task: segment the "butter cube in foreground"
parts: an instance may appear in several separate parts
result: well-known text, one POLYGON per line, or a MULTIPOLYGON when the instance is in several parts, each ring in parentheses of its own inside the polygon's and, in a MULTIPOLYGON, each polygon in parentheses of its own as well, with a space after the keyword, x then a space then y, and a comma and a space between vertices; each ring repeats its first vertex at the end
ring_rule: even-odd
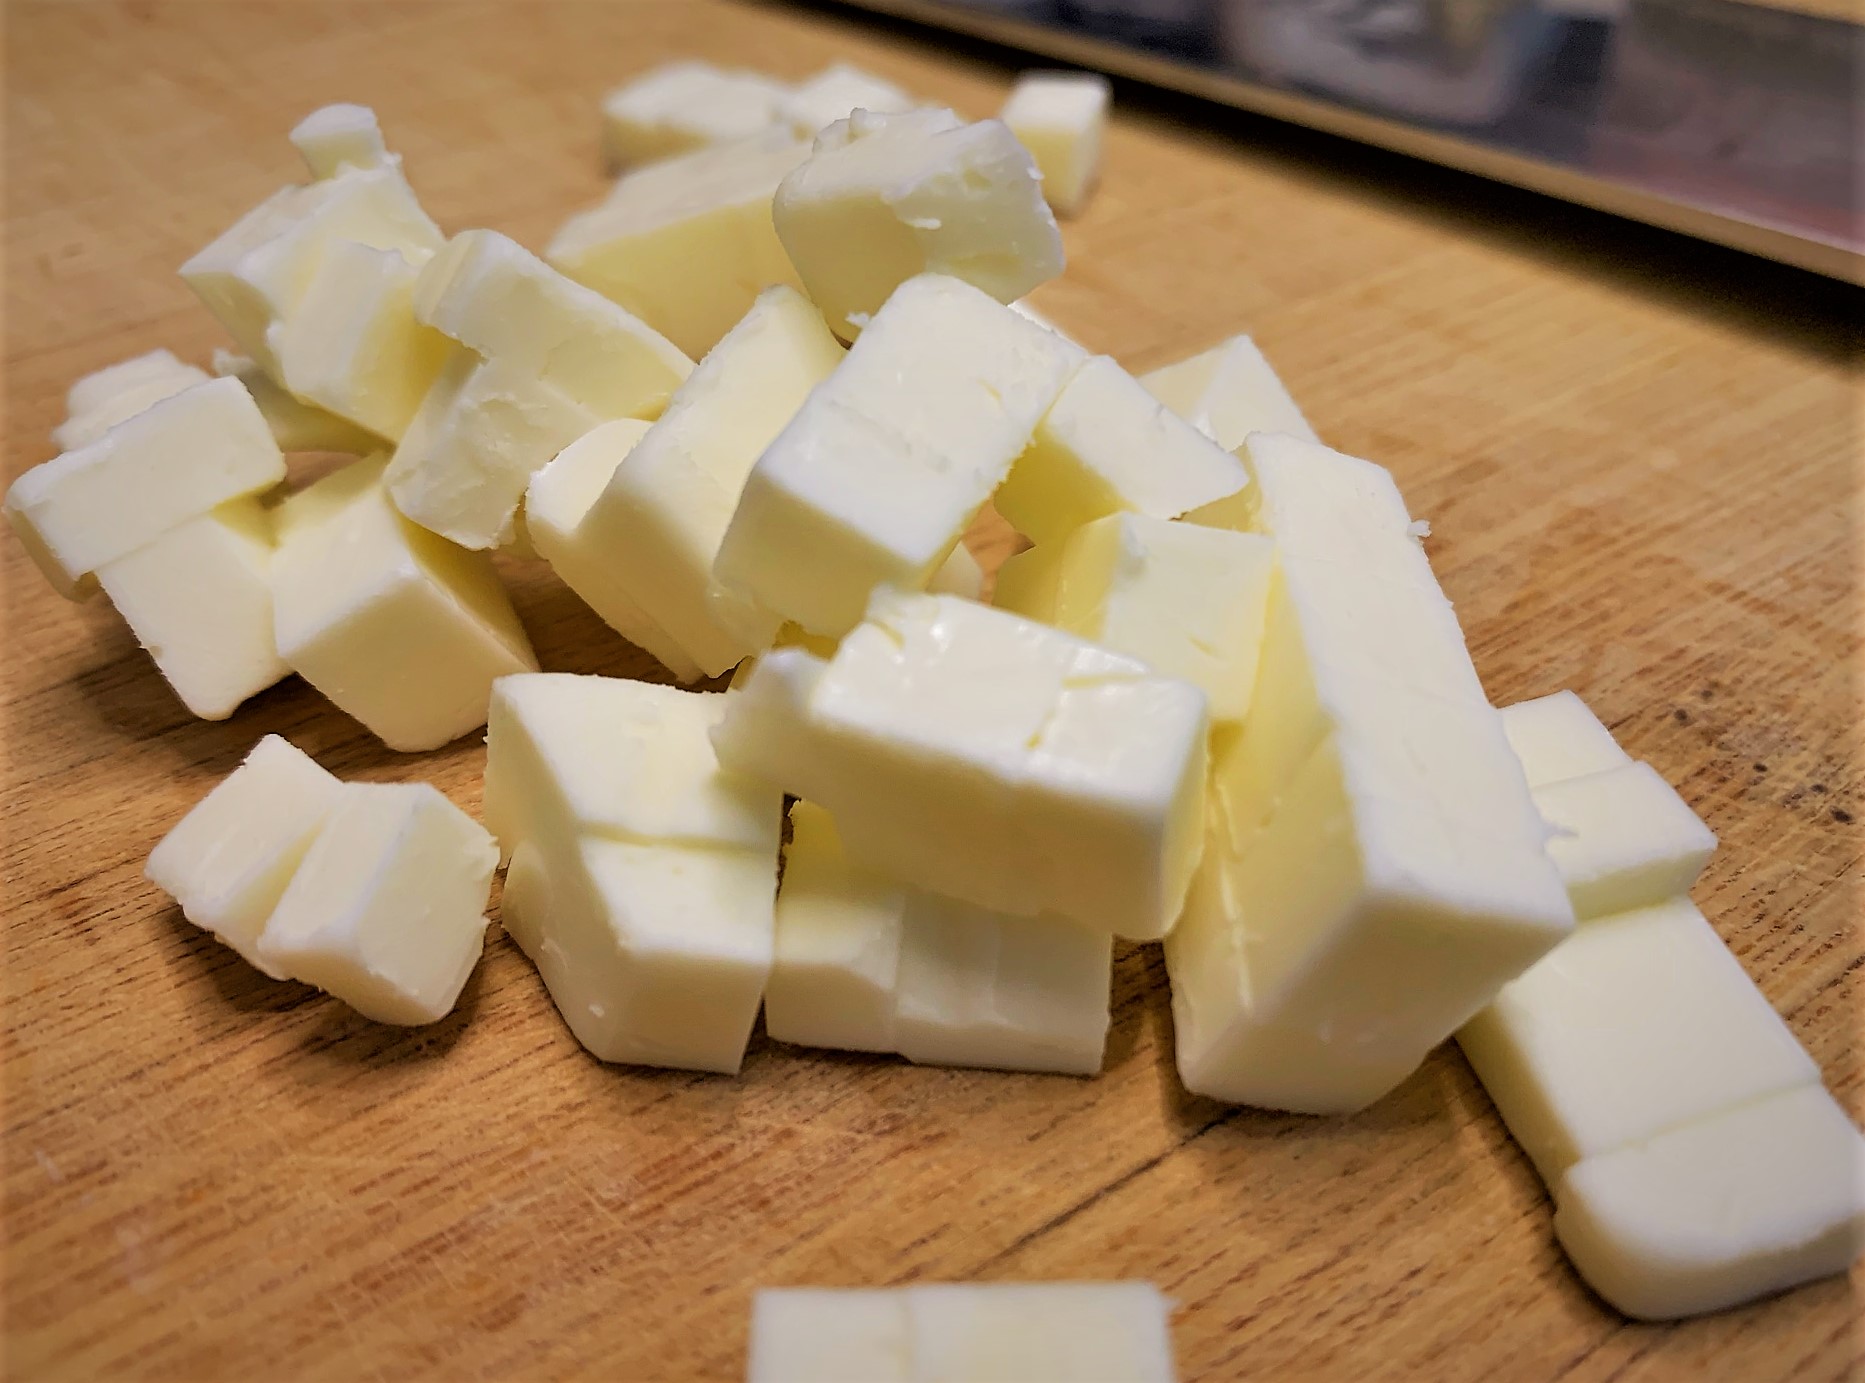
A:
POLYGON ((291 672, 275 647, 271 571, 275 550, 272 517, 256 499, 245 496, 181 524, 134 551, 96 569, 98 583, 191 713, 206 719, 225 719, 246 699, 280 680, 291 672))
POLYGON ((275 631, 279 653, 286 663, 395 750, 414 751, 436 748, 484 724, 493 681, 505 674, 536 670, 535 656, 487 555, 465 551, 402 518, 382 488, 383 461, 377 458, 352 463, 288 499, 279 512, 280 545, 273 569, 275 631))
POLYGON ((248 390, 281 452, 329 452, 363 456, 382 448, 384 439, 325 410, 298 399, 276 382, 252 358, 217 348, 212 361, 215 376, 236 378, 248 390))
POLYGON ((722 69, 696 60, 664 64, 610 92, 602 102, 604 152, 611 167, 628 167, 756 133, 777 122, 789 89, 774 80, 754 72, 722 69))
POLYGON ((550 463, 533 475, 525 494, 523 527, 537 553, 594 612, 625 639, 653 655, 680 680, 689 683, 702 675, 697 665, 666 632, 646 614, 618 577, 604 550, 587 539, 581 524, 619 465, 652 426, 643 420, 621 419, 598 426, 561 451, 550 463))
POLYGON ((715 572, 722 585, 819 636, 838 637, 859 622, 871 591, 883 584, 922 590, 958 543, 961 535, 1024 449, 1035 427, 1084 357, 1078 348, 954 278, 928 274, 903 285, 833 372, 811 395, 753 466, 718 553, 715 572))
POLYGON ((1137 662, 1057 632, 958 598, 877 591, 867 617, 828 661, 800 648, 780 648, 762 656, 713 736, 723 766, 816 802, 834 815, 852 859, 915 886, 1018 917, 1051 911, 1134 940, 1158 939, 1172 926, 1200 851, 1207 723, 1203 695, 1187 683, 1154 675, 1137 662))
POLYGON ((211 378, 205 371, 185 363, 168 350, 160 349, 110 365, 78 379, 67 392, 67 419, 52 430, 53 443, 62 451, 71 451, 94 442, 113 426, 143 411, 152 404, 211 378))
POLYGON ((1263 535, 1238 533, 1121 513, 1089 523, 1062 541, 1042 544, 1010 558, 999 571, 993 604, 1139 659, 1161 674, 1183 678, 1205 692, 1214 725, 1240 725, 1251 704, 1275 559, 1273 542, 1263 535))
POLYGON ((819 134, 813 153, 779 186, 773 210, 777 231, 809 294, 838 335, 853 340, 901 284, 922 273, 946 274, 966 281, 1002 303, 1009 303, 1062 271, 1064 260, 1060 235, 1029 154, 1000 120, 967 124, 947 110, 918 110, 892 114, 858 111, 819 134))
POLYGON ((407 1025, 434 1023, 452 1010, 483 949, 486 906, 498 851, 487 832, 428 784, 345 783, 259 938, 258 953, 275 971, 323 989, 375 1021, 407 1025))
POLYGON ((880 113, 892 113, 909 110, 916 104, 912 97, 897 85, 852 65, 838 62, 809 78, 786 95, 779 107, 780 116, 803 138, 811 138, 832 123, 850 117, 857 110, 880 113))
POLYGON ((1813 1084, 1740 1106, 1574 1165, 1555 1187, 1555 1229, 1562 1246, 1589 1285, 1617 1309, 1638 1319, 1666 1320, 1723 1309, 1847 1270, 1865 1250, 1865 1141, 1828 1092, 1813 1084))
POLYGON ((1170 1302, 1149 1284, 1134 1282, 928 1284, 889 1290, 794 1288, 759 1290, 753 1302, 748 1383, 908 1383, 927 1378, 972 1383, 1171 1383, 1175 1377, 1169 1329, 1170 1302))
POLYGON ((1037 543, 1058 541, 1083 524, 1115 513, 1130 512, 1167 520, 1238 494, 1247 482, 1242 464, 1152 397, 1141 384, 1109 358, 1101 355, 1083 363, 1037 426, 1028 450, 1019 457, 993 501, 1000 515, 1037 543))
POLYGON ((1141 383, 1168 407, 1214 440, 1224 451, 1235 451, 1251 432, 1285 433, 1311 442, 1319 439, 1264 356, 1249 336, 1240 335, 1200 354, 1140 376, 1141 383))
POLYGON ((285 477, 285 461, 251 397, 237 380, 212 380, 162 399, 105 432, 90 444, 34 467, 14 480, 5 497, 5 514, 37 565, 61 593, 77 597, 95 588, 90 578, 99 567, 126 556, 174 528, 232 500, 268 489, 285 477))
POLYGON ((336 800, 341 783, 286 740, 270 734, 259 740, 243 761, 165 835, 150 855, 145 875, 179 904, 185 916, 275 978, 282 978, 261 959, 256 947, 260 934, 336 800))
POLYGON ((670 635, 704 674, 714 676, 773 643, 779 620, 740 594, 716 585, 712 571, 747 477, 767 447, 791 421, 812 390, 835 370, 844 352, 811 304, 793 288, 769 288, 676 392, 663 415, 621 461, 579 527, 579 542, 603 559, 647 616, 670 635))
POLYGON ((1031 154, 1041 174, 1045 199, 1059 214, 1074 215, 1081 210, 1099 175, 1111 87, 1105 76, 1089 72, 1031 71, 1020 74, 999 117, 1031 154))
POLYGON ((775 231, 771 207, 778 184, 807 155, 809 146, 782 129, 772 129, 744 139, 668 159, 624 175, 600 205, 570 218, 556 233, 545 256, 557 270, 626 308, 697 360, 744 316, 761 290, 776 284, 801 285, 775 231))
POLYGON ((1532 789, 1556 782, 1583 777, 1631 764, 1633 760, 1618 744, 1611 733, 1574 691, 1566 690, 1547 696, 1514 704, 1501 711, 1505 730, 1532 789))

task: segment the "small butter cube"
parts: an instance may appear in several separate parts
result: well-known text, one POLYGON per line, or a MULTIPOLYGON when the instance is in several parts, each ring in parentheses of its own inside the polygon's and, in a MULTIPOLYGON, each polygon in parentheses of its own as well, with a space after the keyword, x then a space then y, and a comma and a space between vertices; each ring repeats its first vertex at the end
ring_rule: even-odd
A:
POLYGON ((296 398, 270 377, 251 358, 217 348, 212 359, 215 376, 236 378, 247 388, 282 452, 331 452, 361 456, 381 449, 384 440, 356 425, 296 398))
POLYGON ((1141 381, 1158 399, 1228 451, 1235 451, 1251 432, 1285 433, 1311 442, 1319 439, 1264 356, 1249 336, 1240 335, 1200 354, 1140 376, 1141 381))
POLYGON ((427 263, 415 286, 415 313, 420 320, 481 355, 552 386, 570 400, 597 412, 603 418, 655 416, 692 367, 692 361, 655 330, 600 294, 570 280, 508 238, 486 229, 462 232, 427 263))
POLYGON ((1087 524, 1062 541, 1037 546, 1008 560, 999 571, 994 604, 1138 659, 1164 675, 1182 678, 1205 692, 1214 725, 1241 725, 1251 703, 1275 558, 1273 541, 1261 535, 1238 533, 1120 513, 1087 524))
POLYGON ((775 284, 801 285, 775 231, 771 208, 777 185, 808 154, 808 145, 780 128, 651 164, 621 177, 603 203, 568 220, 546 250, 546 260, 559 271, 628 309, 694 359, 710 350, 749 309, 760 291, 775 284))
POLYGON ((890 1290, 786 1288, 761 1290, 754 1297, 748 1383, 904 1383, 933 1379, 970 1383, 1168 1383, 1175 1378, 1169 1328, 1170 1302, 1149 1284, 1134 1282, 1061 1282, 1049 1283, 929 1284, 890 1290))
POLYGON ((537 553, 592 610, 623 637, 653 655, 681 681, 695 681, 703 674, 674 640, 648 616, 623 585, 604 551, 586 540, 581 524, 620 463, 652 426, 642 420, 622 419, 599 425, 559 453, 550 463, 533 475, 526 493, 523 512, 524 529, 537 553))
POLYGON ((402 437, 450 352, 446 337, 414 320, 412 299, 418 268, 398 251, 375 249, 352 240, 331 245, 311 278, 300 307, 272 330, 271 337, 284 384, 294 396, 392 441, 402 437))
POLYGON ((1633 763, 1546 785, 1534 791, 1534 802, 1553 832, 1547 847, 1565 882, 1577 915, 1583 919, 1651 905, 1690 890, 1716 847, 1716 837, 1667 782, 1647 763, 1633 763))
POLYGON ((373 1020, 409 1026, 434 1022, 449 1013, 482 953, 489 891, 498 850, 485 830, 428 784, 345 783, 258 939, 259 955, 278 972, 325 990, 373 1020))
POLYGON ((1460 1044, 1514 1135, 1550 1184, 1575 1161, 1644 1141, 1662 1132, 1790 1087, 1819 1083, 1819 1071, 1708 923, 1686 898, 1589 922, 1502 991, 1494 1002, 1460 1031, 1460 1044))
POLYGON ((829 378, 814 391, 753 467, 719 551, 715 572, 722 585, 816 634, 837 638, 860 621, 870 592, 882 584, 921 590, 951 553, 965 528, 1004 477, 1083 356, 1078 349, 957 279, 928 274, 903 284, 829 378))
POLYGON ((493 680, 510 673, 536 670, 535 657, 488 556, 465 551, 400 517, 382 487, 383 462, 377 458, 353 463, 286 500, 279 513, 280 546, 273 567, 275 633, 279 652, 288 665, 396 750, 435 749, 484 723, 493 680))
POLYGON ((665 64, 608 93, 602 104, 604 153, 612 167, 627 167, 755 133, 779 121, 789 90, 779 82, 753 72, 721 69, 696 60, 665 64))
POLYGON ((277 682, 291 672, 275 648, 270 574, 275 548, 271 516, 254 497, 234 499, 200 517, 186 521, 129 554, 97 567, 97 582, 189 710, 204 719, 225 719, 247 698, 277 682))
POLYGON ((753 465, 797 413, 812 389, 835 370, 844 353, 816 310, 797 290, 781 286, 768 289, 676 392, 662 417, 622 459, 579 527, 579 542, 603 559, 643 611, 673 638, 705 675, 716 675, 773 643, 779 620, 759 605, 714 583, 713 566, 753 465))
POLYGON ((961 278, 1005 304, 1063 271, 1061 238, 1029 154, 999 120, 966 124, 948 110, 922 110, 891 114, 859 111, 825 129, 813 152, 779 187, 773 209, 776 229, 810 296, 839 335, 851 340, 904 282, 926 272, 961 278))
POLYGON ((285 477, 284 460, 252 398, 237 380, 212 380, 160 400, 108 430, 94 442, 30 469, 14 481, 5 497, 6 516, 47 578, 65 595, 83 593, 96 569, 138 549, 166 532, 233 499, 267 489, 285 477))
POLYGON ((1247 481, 1242 464, 1160 403, 1113 360, 1102 355, 1083 363, 1037 426, 1029 448, 1019 457, 993 502, 1005 519, 1037 543, 1060 540, 1080 525, 1113 513, 1132 512, 1167 520, 1238 494, 1247 481))
POLYGON ((760 776, 833 812, 852 859, 917 886, 1020 917, 1051 911, 1132 939, 1157 939, 1171 927, 1199 854, 1207 724, 1203 695, 1187 683, 1151 674, 1137 662, 1008 614, 949 596, 910 595, 884 590, 875 593, 867 618, 826 661, 800 648, 782 648, 762 656, 713 737, 727 769, 760 776))
POLYGON ((52 441, 62 451, 72 451, 96 441, 111 428, 159 401, 210 379, 206 372, 179 359, 163 348, 111 365, 81 378, 70 387, 67 396, 67 419, 52 431, 52 441))
POLYGON ((1020 74, 999 117, 1032 155, 1043 179, 1043 192, 1050 206, 1063 215, 1078 214, 1098 178, 1111 88, 1106 78, 1096 73, 1033 71, 1020 74))
POLYGON ((246 960, 280 979, 257 954, 258 937, 337 798, 341 786, 337 779, 284 739, 270 734, 256 743, 244 761, 170 830, 151 852, 145 876, 176 900, 186 917, 240 953, 246 960))
POLYGON ((392 164, 374 110, 357 104, 341 103, 321 108, 306 117, 291 132, 289 137, 315 179, 333 178, 346 169, 371 169, 392 164))
POLYGON ((1574 1165, 1555 1188, 1555 1233, 1588 1284, 1617 1309, 1638 1319, 1665 1320, 1722 1309, 1845 1271, 1865 1250, 1865 1141, 1828 1092, 1812 1084, 1746 1104, 1574 1165))
POLYGON ((1583 777, 1628 765, 1634 762, 1576 693, 1566 690, 1544 697, 1511 705, 1502 711, 1504 727, 1532 788, 1537 788, 1566 779, 1583 777))
POLYGON ((880 113, 892 113, 910 110, 916 103, 903 89, 873 74, 849 64, 838 62, 809 78, 787 94, 779 105, 779 114, 801 137, 810 138, 835 121, 849 118, 857 110, 880 113))

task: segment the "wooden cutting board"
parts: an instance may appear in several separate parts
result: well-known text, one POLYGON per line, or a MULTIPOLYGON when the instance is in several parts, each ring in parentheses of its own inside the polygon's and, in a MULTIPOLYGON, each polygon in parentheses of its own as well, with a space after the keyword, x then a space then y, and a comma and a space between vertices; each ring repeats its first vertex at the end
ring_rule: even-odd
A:
MULTIPOLYGON (((1555 1247, 1543 1190, 1453 1048, 1360 1117, 1320 1120, 1229 1108, 1187 1095, 1174 1081, 1167 986, 1157 948, 1121 948, 1106 1072, 1096 1081, 931 1069, 755 1042, 740 1078, 602 1067, 573 1044, 527 961, 499 936, 453 1018, 424 1031, 379 1027, 305 988, 266 981, 189 924, 140 875, 151 844, 266 731, 284 733, 342 776, 431 781, 476 811, 484 751, 473 738, 430 756, 392 755, 302 684, 286 682, 217 725, 190 719, 107 607, 61 602, 3 539, 5 590, 5 1364, 16 1379, 729 1379, 741 1375, 750 1290, 761 1284, 889 1284, 926 1279, 1150 1278, 1181 1303, 1175 1330, 1185 1379, 1839 1379, 1859 1362, 1854 1298, 1843 1280, 1677 1328, 1630 1325, 1587 1294, 1555 1247)), ((1122 89, 1101 194, 1067 233, 1071 267, 1035 301, 1083 342, 1147 369, 1243 329, 1255 333, 1327 440, 1396 470, 1499 703, 1573 686, 1704 814, 1724 840, 1697 897, 1857 1117, 1860 881, 1857 296, 1742 257, 1243 116, 1122 89)), ((7 5, 7 472, 45 460, 65 387, 82 372, 161 345, 200 361, 223 338, 173 268, 298 169, 283 136, 302 113, 334 99, 374 104, 428 207, 448 229, 489 224, 538 247, 566 214, 600 195, 596 101, 620 77, 689 54, 798 76, 845 57, 978 116, 995 110, 1013 70, 1002 55, 833 11, 700 3, 185 3, 7 5)), ((656 676, 542 568, 507 569, 546 668, 656 676)))

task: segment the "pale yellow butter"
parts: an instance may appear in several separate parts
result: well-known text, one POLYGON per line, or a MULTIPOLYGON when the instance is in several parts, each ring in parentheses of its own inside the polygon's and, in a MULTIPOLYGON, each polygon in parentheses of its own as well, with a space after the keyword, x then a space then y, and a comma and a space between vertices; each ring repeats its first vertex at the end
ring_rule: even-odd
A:
POLYGON ((67 392, 67 419, 52 430, 52 441, 62 451, 71 451, 95 442, 112 427, 141 412, 154 403, 211 378, 198 367, 184 363, 164 348, 111 365, 78 379, 67 392))
POLYGON ((1316 434, 1259 348, 1248 336, 1237 336, 1200 354, 1140 376, 1141 383, 1170 408, 1224 448, 1233 451, 1253 432, 1283 433, 1308 441, 1318 441, 1316 434))
POLYGON ((850 117, 857 110, 879 113, 893 113, 912 109, 917 102, 898 85, 850 64, 838 62, 798 84, 779 104, 779 115, 798 135, 808 139, 836 121, 850 117))
POLYGON ((782 120, 781 109, 790 92, 784 85, 759 73, 719 68, 697 60, 663 64, 607 94, 602 103, 604 153, 612 167, 628 167, 756 133, 782 120))
POLYGON ((382 448, 385 439, 296 397, 268 376, 252 358, 217 348, 212 361, 215 376, 237 378, 248 390, 282 452, 328 452, 362 456, 382 448))
POLYGON ((1090 72, 1031 71, 1020 74, 999 116, 1031 154, 1042 176, 1044 196, 1052 208, 1064 215, 1079 214, 1099 176, 1111 89, 1107 78, 1090 72))

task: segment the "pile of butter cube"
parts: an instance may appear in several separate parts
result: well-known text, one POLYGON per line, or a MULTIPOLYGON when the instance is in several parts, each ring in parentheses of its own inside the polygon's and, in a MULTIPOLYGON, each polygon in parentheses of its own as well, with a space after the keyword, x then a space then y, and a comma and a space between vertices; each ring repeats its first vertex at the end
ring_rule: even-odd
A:
MULTIPOLYGON (((449 1013, 481 952, 495 860, 505 865, 501 916, 580 1044, 601 1060, 736 1073, 759 1015, 777 1043, 899 1054, 907 1061, 1092 1076, 1102 1068, 1114 942, 1164 943, 1180 1080, 1201 1096, 1318 1116, 1365 1109, 1455 1036, 1553 1194, 1556 1232, 1588 1283, 1627 1314, 1663 1318, 1714 1309, 1846 1268, 1865 1233, 1865 1146, 1802 1049, 1687 898, 1715 838, 1650 767, 1632 761, 1572 693, 1494 709, 1392 475, 1325 446, 1247 336, 1141 377, 1051 328, 1017 300, 1064 268, 1055 210, 1076 211, 1097 175, 1108 88, 1098 77, 1029 76, 998 119, 968 121, 846 67, 799 85, 685 63, 631 83, 605 105, 607 153, 625 170, 601 205, 572 217, 541 257, 486 228, 444 234, 425 213, 367 109, 327 107, 291 134, 313 177, 262 202, 181 269, 238 347, 207 373, 158 351, 79 381, 53 458, 11 486, 7 517, 57 590, 110 598, 190 710, 216 718, 293 672, 397 751, 429 750, 486 726, 485 829, 422 785, 343 784, 272 735, 161 842, 148 871, 191 917, 268 974, 318 984, 382 1022, 425 1023, 449 1013), (658 659, 675 685, 541 671, 491 556, 543 560, 606 624, 658 659), (987 505, 1030 541, 990 583, 961 540, 987 505), (351 457, 310 485, 289 484, 286 451, 351 457)), ((824 1331, 789 1328, 775 1302, 761 1377, 811 1377, 824 1331)))

